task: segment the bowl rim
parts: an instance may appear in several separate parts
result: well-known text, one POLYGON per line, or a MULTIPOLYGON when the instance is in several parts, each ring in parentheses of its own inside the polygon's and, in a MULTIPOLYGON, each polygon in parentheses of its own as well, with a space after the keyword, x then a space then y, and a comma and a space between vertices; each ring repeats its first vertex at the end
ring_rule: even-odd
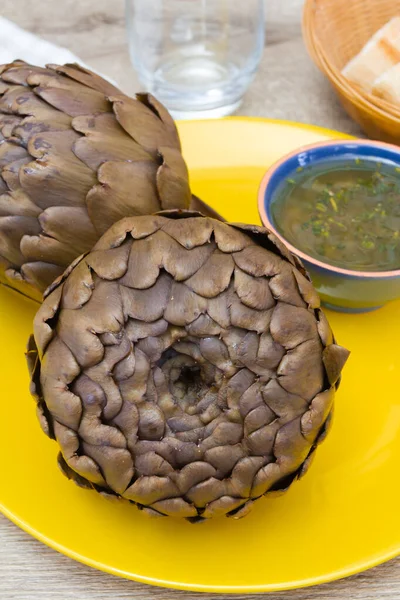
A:
POLYGON ((261 181, 258 193, 258 209, 262 224, 274 234, 293 254, 317 267, 330 271, 336 274, 340 274, 357 278, 369 279, 373 278, 380 279, 392 278, 400 276, 400 269, 384 271, 360 271, 341 268, 319 260, 300 250, 286 239, 277 229, 268 215, 266 208, 265 195, 272 176, 280 166, 287 162, 290 158, 317 148, 339 146, 346 146, 350 145, 358 147, 362 146, 377 149, 382 148, 398 154, 400 164, 400 147, 392 144, 375 140, 368 140, 360 138, 348 139, 350 140, 338 139, 328 140, 304 145, 286 154, 268 168, 261 181))

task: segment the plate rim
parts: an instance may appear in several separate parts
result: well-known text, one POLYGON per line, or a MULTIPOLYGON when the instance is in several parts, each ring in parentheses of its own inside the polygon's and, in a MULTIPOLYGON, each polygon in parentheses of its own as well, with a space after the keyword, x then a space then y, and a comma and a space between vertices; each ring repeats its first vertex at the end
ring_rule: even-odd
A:
POLYGON ((395 547, 386 553, 375 555, 369 560, 364 560, 353 563, 346 567, 329 573, 329 574, 286 582, 279 583, 259 584, 253 586, 245 585, 221 586, 179 582, 149 577, 115 568, 82 555, 52 540, 9 511, 0 502, 0 512, 13 523, 31 536, 52 549, 82 564, 111 575, 140 583, 163 588, 204 593, 223 593, 234 594, 279 592, 305 588, 332 582, 355 575, 389 561, 400 555, 400 547, 395 547))
POLYGON ((321 134, 330 135, 334 139, 369 139, 367 138, 358 138, 358 137, 335 129, 327 128, 322 126, 284 119, 277 119, 264 117, 241 115, 233 115, 221 118, 195 119, 176 120, 175 122, 178 127, 185 126, 187 124, 215 124, 232 121, 237 122, 243 121, 248 122, 255 122, 283 125, 293 128, 305 129, 309 131, 320 132, 321 134))
MULTIPOLYGON (((224 593, 233 594, 278 592, 309 587, 331 582, 357 574, 391 560, 400 555, 400 545, 396 545, 385 552, 381 552, 373 555, 368 559, 361 559, 337 570, 317 576, 290 581, 250 585, 225 585, 203 584, 173 581, 146 576, 116 568, 83 555, 53 540, 38 530, 7 508, 0 501, 0 513, 14 524, 40 542, 60 553, 80 563, 111 575, 120 577, 140 583, 170 589, 207 593, 224 593)), ((337 130, 315 125, 282 119, 246 116, 231 116, 220 119, 198 119, 177 121, 178 129, 182 126, 208 123, 215 125, 222 122, 245 122, 281 125, 291 128, 301 129, 329 136, 333 139, 358 139, 354 136, 337 130)))

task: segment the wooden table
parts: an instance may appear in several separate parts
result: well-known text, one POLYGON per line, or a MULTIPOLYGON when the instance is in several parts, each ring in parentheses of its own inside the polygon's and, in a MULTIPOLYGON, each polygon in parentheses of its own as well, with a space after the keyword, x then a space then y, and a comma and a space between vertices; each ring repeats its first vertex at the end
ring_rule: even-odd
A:
MULTIPOLYGON (((294 120, 342 130, 356 135, 360 133, 358 128, 343 112, 329 86, 310 61, 303 46, 300 25, 302 0, 267 0, 267 44, 259 72, 240 109, 239 114, 294 120)), ((198 594, 165 590, 146 586, 113 577, 81 565, 55 552, 30 537, 4 518, 0 516, 0 600, 61 600, 76 599, 143 600, 150 599, 171 600, 175 598, 185 600, 199 598, 198 594)), ((1 0, 0 14, 14 21, 23 27, 55 43, 68 47, 90 65, 113 78, 129 94, 141 88, 130 64, 125 37, 123 0, 38 0, 1 0)), ((393 600, 400 599, 400 558, 360 575, 337 582, 303 590, 267 595, 272 600, 335 600, 393 600)), ((261 598, 253 595, 247 598, 261 598)))

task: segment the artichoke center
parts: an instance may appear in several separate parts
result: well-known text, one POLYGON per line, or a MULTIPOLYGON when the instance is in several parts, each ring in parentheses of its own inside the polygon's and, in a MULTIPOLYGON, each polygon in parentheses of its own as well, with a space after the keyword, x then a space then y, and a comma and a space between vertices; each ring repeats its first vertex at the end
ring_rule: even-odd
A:
POLYGON ((192 366, 186 366, 182 368, 178 381, 182 386, 186 388, 187 393, 194 393, 198 392, 201 388, 202 384, 201 375, 201 368, 197 365, 192 366))
POLYGON ((189 414, 194 414, 198 412, 198 404, 210 390, 210 383, 215 377, 215 370, 208 362, 200 363, 190 356, 179 352, 172 347, 163 353, 157 364, 162 370, 169 384, 169 391, 173 399, 175 407, 175 414, 177 409, 189 414))

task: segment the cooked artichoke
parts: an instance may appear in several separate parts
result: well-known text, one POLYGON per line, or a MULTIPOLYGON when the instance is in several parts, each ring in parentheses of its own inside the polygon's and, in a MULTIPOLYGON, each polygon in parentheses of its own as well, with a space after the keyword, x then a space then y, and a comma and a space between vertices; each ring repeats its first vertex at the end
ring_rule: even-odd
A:
POLYGON ((127 218, 113 225, 89 254, 78 259, 52 287, 36 317, 27 355, 32 377, 32 388, 43 430, 60 445, 59 464, 66 475, 80 485, 129 500, 149 514, 177 516, 197 521, 220 515, 244 516, 258 497, 285 488, 306 471, 316 446, 324 437, 331 418, 333 398, 348 352, 335 342, 316 293, 299 261, 267 230, 258 226, 230 225, 194 213, 175 211, 158 215, 127 218))
MULTIPOLYGON (((43 292, 77 256, 90 250, 102 234, 115 222, 123 217, 150 213, 169 208, 189 208, 191 198, 186 165, 181 155, 179 138, 173 121, 166 109, 154 97, 141 93, 133 100, 102 78, 76 65, 36 67, 18 61, 0 67, 0 281, 40 301, 43 292)), ((195 198, 193 206, 207 213, 207 207, 195 198)))

